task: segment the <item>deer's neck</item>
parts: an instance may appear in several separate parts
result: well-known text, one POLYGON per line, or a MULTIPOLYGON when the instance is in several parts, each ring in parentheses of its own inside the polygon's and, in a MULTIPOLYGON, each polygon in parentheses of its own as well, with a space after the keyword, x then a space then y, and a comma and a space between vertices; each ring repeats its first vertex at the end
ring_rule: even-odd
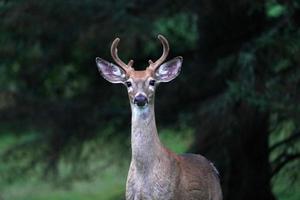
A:
POLYGON ((139 108, 133 105, 131 106, 132 112, 132 123, 131 138, 132 156, 132 160, 138 169, 139 168, 144 169, 151 166, 160 154, 162 146, 161 145, 157 132, 155 120, 154 105, 149 105, 144 108, 139 108))

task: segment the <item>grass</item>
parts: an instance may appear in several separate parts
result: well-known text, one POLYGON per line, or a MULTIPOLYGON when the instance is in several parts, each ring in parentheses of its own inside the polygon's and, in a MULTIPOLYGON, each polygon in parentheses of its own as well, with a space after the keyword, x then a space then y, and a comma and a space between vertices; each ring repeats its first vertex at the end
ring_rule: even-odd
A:
POLYGON ((98 199, 109 200, 119 199, 123 196, 124 190, 125 180, 127 172, 125 170, 115 166, 110 166, 95 176, 92 180, 76 180, 71 183, 73 184, 62 185, 64 184, 48 181, 43 181, 39 179, 35 178, 34 180, 24 180, 15 182, 12 184, 5 185, 1 187, 5 191, 1 191, 3 200, 8 200, 73 200, 100 200, 98 199))
MULTIPOLYGON (((7 171, 10 167, 12 163, 6 163, 0 162, 0 200, 101 200, 120 200, 124 199, 125 188, 127 173, 129 167, 130 157, 130 149, 123 150, 125 145, 120 149, 120 144, 129 142, 119 138, 110 139, 104 136, 90 142, 86 142, 82 152, 83 156, 88 156, 86 163, 77 163, 76 165, 84 166, 76 171, 72 171, 72 167, 75 163, 71 164, 66 159, 62 158, 59 165, 59 177, 56 179, 43 179, 41 175, 41 170, 36 170, 29 174, 22 176, 10 181, 1 179, 5 173, 12 171, 7 171), (80 177, 87 172, 91 172, 87 178, 72 178, 78 176, 80 177), (127 155, 118 155, 122 150, 127 155), (93 155, 89 152, 95 152, 93 155), (100 151, 95 151, 96 148, 100 151)), ((300 199, 299 181, 292 185, 293 177, 299 176, 298 168, 300 162, 294 162, 283 169, 273 180, 273 191, 278 200, 296 200, 300 199), (294 171, 297 173, 291 175, 290 171, 294 171)), ((160 131, 160 136, 162 143, 176 153, 181 153, 186 152, 193 141, 193 129, 184 128, 184 130, 180 130, 164 129, 160 131)), ((0 153, 12 145, 34 138, 34 133, 22 134, 25 136, 20 136, 6 133, 8 134, 0 134, 0 153)), ((109 126, 105 131, 110 135, 112 135, 113 130, 109 126)), ((13 164, 19 166, 23 161, 15 159, 13 164)))

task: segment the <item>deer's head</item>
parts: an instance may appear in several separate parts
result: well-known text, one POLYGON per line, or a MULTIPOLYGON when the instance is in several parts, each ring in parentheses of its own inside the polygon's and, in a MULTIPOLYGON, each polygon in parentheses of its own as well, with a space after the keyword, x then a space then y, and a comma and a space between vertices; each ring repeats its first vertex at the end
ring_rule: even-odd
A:
POLYGON ((149 59, 149 66, 145 70, 141 71, 135 71, 133 67, 133 60, 130 60, 127 65, 120 59, 118 55, 118 51, 117 47, 120 40, 121 39, 117 38, 113 42, 111 46, 111 55, 117 65, 106 61, 98 57, 96 58, 96 62, 100 73, 106 80, 112 83, 120 83, 124 84, 127 88, 131 105, 141 108, 154 103, 154 98, 155 90, 158 84, 162 82, 168 82, 174 79, 179 73, 181 68, 182 62, 182 57, 176 57, 171 60, 167 62, 163 63, 167 57, 169 52, 169 45, 167 39, 161 35, 158 35, 158 39, 159 39, 163 46, 163 54, 157 61, 153 62, 149 59))

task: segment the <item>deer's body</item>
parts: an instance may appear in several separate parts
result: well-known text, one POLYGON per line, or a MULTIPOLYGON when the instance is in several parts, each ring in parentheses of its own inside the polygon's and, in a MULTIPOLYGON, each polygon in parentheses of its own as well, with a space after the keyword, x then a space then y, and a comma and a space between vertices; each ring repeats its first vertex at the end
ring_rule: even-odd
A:
POLYGON ((132 113, 132 129, 131 136, 132 158, 127 179, 126 192, 126 200, 222 200, 222 194, 217 172, 212 163, 202 156, 194 154, 190 154, 178 155, 165 148, 161 143, 158 136, 155 120, 154 105, 154 95, 156 86, 155 82, 167 82, 175 78, 179 73, 183 58, 179 57, 161 65, 168 53, 168 43, 164 37, 159 36, 164 48, 164 54, 154 63, 149 60, 149 67, 143 71, 135 71, 131 67, 134 61, 130 61, 127 65, 121 61, 117 55, 117 46, 119 39, 115 40, 112 45, 111 52, 114 59, 120 66, 116 66, 104 60, 97 58, 96 60, 99 70, 105 79, 113 83, 122 83, 127 86, 132 113))
POLYGON ((132 133, 131 137, 132 151, 132 159, 127 179, 126 198, 128 200, 138 200, 142 199, 157 200, 221 200, 221 191, 219 185, 214 188, 214 184, 219 182, 217 173, 212 165, 207 159, 200 155, 190 154, 178 155, 165 148, 160 142, 157 132, 155 121, 154 108, 152 106, 143 111, 132 108, 132 133))

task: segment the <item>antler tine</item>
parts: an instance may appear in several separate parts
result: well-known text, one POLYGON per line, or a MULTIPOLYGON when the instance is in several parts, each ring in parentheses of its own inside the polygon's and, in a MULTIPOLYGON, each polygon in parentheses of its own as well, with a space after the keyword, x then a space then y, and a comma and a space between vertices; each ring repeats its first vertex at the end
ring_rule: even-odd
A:
POLYGON ((119 58, 118 53, 118 48, 117 50, 118 44, 120 40, 119 38, 116 38, 113 42, 111 46, 111 55, 115 62, 127 72, 129 70, 130 70, 133 64, 133 60, 130 60, 128 64, 126 64, 119 58))
POLYGON ((169 44, 166 38, 163 36, 159 34, 158 37, 158 38, 162 44, 163 46, 163 53, 161 57, 156 61, 153 64, 153 61, 151 60, 148 61, 151 68, 155 69, 164 62, 164 61, 167 57, 169 52, 169 44))

